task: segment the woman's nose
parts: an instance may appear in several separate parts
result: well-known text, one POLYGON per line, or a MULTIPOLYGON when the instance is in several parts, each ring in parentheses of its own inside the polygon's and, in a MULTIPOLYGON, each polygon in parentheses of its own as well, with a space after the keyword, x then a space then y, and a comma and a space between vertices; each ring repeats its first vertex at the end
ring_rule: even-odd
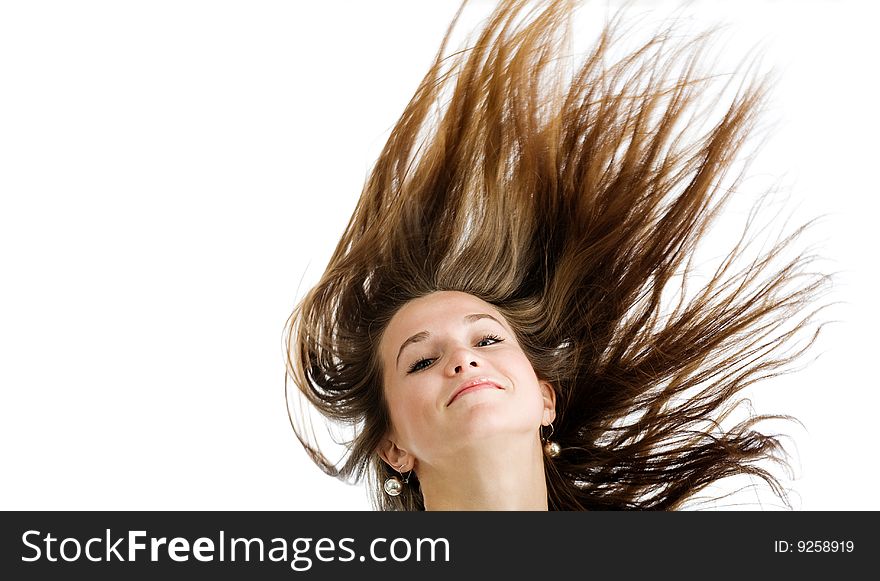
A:
POLYGON ((469 368, 477 368, 480 366, 479 359, 471 350, 462 348, 455 351, 448 360, 447 371, 453 375, 457 375, 469 368))

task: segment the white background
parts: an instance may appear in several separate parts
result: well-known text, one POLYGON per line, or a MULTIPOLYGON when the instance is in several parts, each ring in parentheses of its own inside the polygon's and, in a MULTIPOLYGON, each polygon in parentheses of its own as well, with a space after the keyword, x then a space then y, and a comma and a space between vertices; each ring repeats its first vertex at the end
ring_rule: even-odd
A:
MULTIPOLYGON (((307 459, 291 432, 284 406, 282 328, 301 291, 316 281, 349 216, 370 166, 433 57, 458 1, 245 2, 148 1, 1 2, 0 13, 0 509, 368 509, 366 491, 326 477, 307 459)), ((768 45, 765 63, 782 69, 769 119, 780 126, 757 169, 786 180, 803 217, 827 213, 820 235, 829 269, 841 271, 834 298, 844 302, 817 348, 822 355, 801 373, 761 387, 757 411, 791 413, 806 427, 790 426, 797 454, 796 506, 803 509, 878 509, 876 337, 877 201, 877 12, 868 1, 748 1, 733 3, 697 2, 681 11, 698 23, 730 22, 735 42, 727 54, 738 57, 758 40, 768 45)), ((668 17, 679 3, 635 1, 635 10, 668 17)), ((466 28, 488 15, 492 3, 478 0, 466 28)))

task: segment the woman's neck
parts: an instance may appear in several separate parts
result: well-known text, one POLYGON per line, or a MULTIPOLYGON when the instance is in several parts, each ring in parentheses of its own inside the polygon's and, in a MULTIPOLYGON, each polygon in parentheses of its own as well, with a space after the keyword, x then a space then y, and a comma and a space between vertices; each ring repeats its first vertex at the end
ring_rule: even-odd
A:
POLYGON ((549 510, 542 448, 538 439, 530 438, 526 441, 518 442, 503 439, 494 443, 482 442, 478 448, 457 454, 446 462, 435 465, 420 464, 417 470, 426 510, 549 510))

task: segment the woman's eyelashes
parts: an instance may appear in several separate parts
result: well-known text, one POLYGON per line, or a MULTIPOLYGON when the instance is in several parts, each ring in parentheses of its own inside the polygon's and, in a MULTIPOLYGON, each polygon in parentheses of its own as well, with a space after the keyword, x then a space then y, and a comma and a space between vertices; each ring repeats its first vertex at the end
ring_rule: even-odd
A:
MULTIPOLYGON (((436 359, 428 358, 421 358, 413 363, 408 369, 408 374, 417 372, 427 368, 436 359)), ((505 341, 504 339, 493 334, 487 334, 479 339, 476 344, 476 347, 487 346, 505 341), (483 343, 488 341, 492 342, 487 345, 482 345, 483 343)))

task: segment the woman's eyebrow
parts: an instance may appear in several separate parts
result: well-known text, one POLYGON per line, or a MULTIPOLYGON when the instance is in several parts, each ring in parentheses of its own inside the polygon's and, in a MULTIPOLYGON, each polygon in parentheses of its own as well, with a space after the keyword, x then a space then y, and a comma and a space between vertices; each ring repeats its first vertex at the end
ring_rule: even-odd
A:
MULTIPOLYGON (((411 336, 402 343, 397 356, 396 364, 399 364, 400 357, 404 348, 411 344, 423 341, 431 336, 428 331, 422 331, 411 336)), ((472 323, 485 318, 491 319, 503 327, 503 324, 498 319, 491 315, 486 313, 476 313, 467 315, 463 319, 465 322, 472 323)))

